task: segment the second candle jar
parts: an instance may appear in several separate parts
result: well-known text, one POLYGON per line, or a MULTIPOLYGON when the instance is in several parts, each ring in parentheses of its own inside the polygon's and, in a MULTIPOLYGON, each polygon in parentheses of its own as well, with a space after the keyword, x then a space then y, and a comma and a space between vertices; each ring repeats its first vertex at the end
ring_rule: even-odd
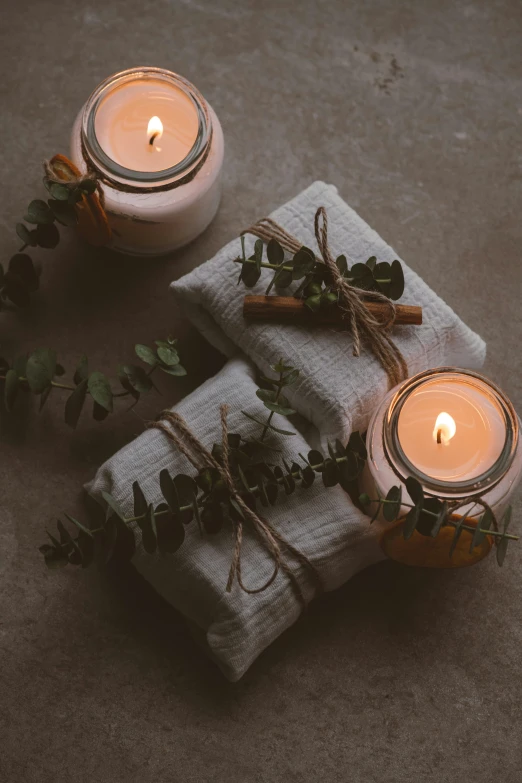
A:
MULTIPOLYGON (((402 484, 402 498, 410 501, 405 483, 410 475, 421 484, 426 495, 450 502, 476 497, 486 501, 498 519, 506 508, 522 474, 522 452, 519 441, 519 420, 510 401, 499 388, 483 377, 470 371, 453 368, 438 368, 415 376, 390 392, 375 412, 368 428, 367 441, 368 459, 363 479, 363 490, 372 498, 385 497, 392 486, 402 484)), ((458 513, 478 518, 484 510, 472 501, 458 513)), ((404 506, 404 515, 410 510, 404 506)))
POLYGON ((103 189, 105 209, 112 232, 112 247, 122 252, 139 255, 160 255, 187 244, 202 232, 215 216, 221 196, 221 178, 224 150, 222 129, 217 116, 196 88, 179 75, 159 68, 145 67, 131 69, 112 76, 97 87, 77 117, 71 136, 71 159, 82 172, 94 171, 103 189))

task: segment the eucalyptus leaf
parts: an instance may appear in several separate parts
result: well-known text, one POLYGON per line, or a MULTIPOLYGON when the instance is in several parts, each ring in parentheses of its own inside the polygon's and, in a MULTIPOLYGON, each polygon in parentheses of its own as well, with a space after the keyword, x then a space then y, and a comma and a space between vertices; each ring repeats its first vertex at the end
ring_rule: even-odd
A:
POLYGON ((78 520, 67 513, 65 513, 64 516, 81 531, 87 535, 92 538, 93 536, 92 532, 80 522, 78 520))
POLYGON ((31 231, 22 223, 16 223, 16 232, 18 236, 25 245, 36 247, 37 245, 36 239, 32 231, 31 231))
POLYGON ((180 516, 181 510, 181 505, 176 487, 172 478, 168 470, 166 469, 162 469, 159 476, 160 486, 163 496, 168 506, 174 515, 180 516))
POLYGON ((413 534, 415 530, 420 517, 421 508, 419 505, 415 505, 407 514, 404 521, 403 532, 403 536, 405 540, 410 539, 413 534))
POLYGON ((374 277, 371 268, 365 264, 357 263, 352 266, 350 271, 350 275, 353 286, 365 290, 371 290, 374 286, 374 277))
POLYGON ((36 394, 41 394, 51 383, 55 374, 56 366, 56 353, 50 349, 43 348, 36 350, 30 354, 27 360, 26 371, 26 376, 28 384, 32 392, 36 394))
POLYGON ((24 218, 26 221, 33 224, 42 225, 52 224, 54 220, 54 215, 46 202, 40 199, 36 199, 30 203, 26 214, 24 218))
POLYGON ((351 433, 346 449, 358 455, 364 462, 367 458, 367 452, 366 445, 359 431, 355 431, 351 433))
POLYGON ((87 380, 85 379, 80 382, 68 398, 65 405, 65 420, 68 425, 73 428, 76 427, 85 402, 87 391, 87 380))
POLYGON ((187 372, 185 368, 180 364, 176 364, 175 366, 166 366, 160 365, 160 370, 168 374, 177 377, 187 376, 187 372))
POLYGON ((323 470, 324 464, 324 458, 320 451, 316 450, 312 450, 307 454, 308 462, 313 469, 319 472, 323 470))
POLYGON ((81 357, 74 373, 73 380, 75 384, 79 384, 88 378, 88 360, 85 354, 81 356, 81 357))
POLYGON ((124 365, 121 369, 122 373, 126 376, 131 386, 139 393, 145 393, 149 391, 153 388, 153 383, 149 376, 143 368, 144 367, 133 365, 124 365))
POLYGON ((491 529, 494 517, 491 509, 487 507, 484 512, 477 522, 470 546, 470 554, 474 548, 482 544, 487 534, 487 531, 491 529))
POLYGON ((263 243, 261 239, 256 239, 254 246, 254 254, 253 259, 255 262, 255 266, 258 271, 260 271, 261 267, 263 251, 263 243))
POLYGON ((56 247, 59 241, 60 236, 57 228, 54 223, 46 225, 40 224, 38 225, 35 233, 35 239, 38 246, 48 249, 52 249, 56 247))
POLYGON ((339 475, 337 467, 337 463, 331 459, 326 459, 323 465, 322 473, 322 477, 323 483, 325 487, 330 487, 334 486, 339 483, 339 475))
POLYGON ((445 499, 441 504, 439 500, 439 506, 438 515, 432 525, 430 533, 431 537, 435 538, 439 533, 442 527, 447 524, 448 516, 448 504, 445 499))
POLYGON ((501 522, 503 533, 502 538, 497 542, 496 553, 497 565, 502 566, 506 555, 509 542, 509 540, 506 536, 511 519, 512 513, 512 507, 508 506, 503 515, 501 522))
POLYGON ((455 529, 452 541, 449 552, 449 557, 451 558, 457 545, 463 530, 463 526, 467 520, 467 517, 463 515, 459 520, 455 527, 455 529))
POLYGON ((396 520, 400 513, 402 497, 402 485, 399 485, 391 487, 386 497, 386 501, 383 505, 383 513, 384 519, 388 522, 392 522, 396 520))
POLYGON ((149 504, 145 515, 142 519, 138 520, 138 525, 142 532, 142 541, 144 549, 148 554, 152 554, 156 551, 157 545, 157 535, 156 522, 153 504, 149 504))
POLYGON ((118 502, 111 493, 105 491, 101 491, 102 498, 104 499, 110 509, 123 521, 125 521, 125 515, 118 502))
POLYGON ((113 412, 113 394, 108 380, 102 372, 94 371, 88 376, 88 389, 93 399, 97 404, 108 412, 113 412))
POLYGON ((281 386, 289 386, 294 384, 298 379, 301 372, 297 369, 293 369, 285 375, 283 377, 281 380, 281 386))
POLYGON ((158 357, 164 364, 170 367, 179 364, 179 356, 177 352, 174 348, 170 347, 160 346, 157 350, 158 357))
POLYGON ((155 518, 157 542, 160 553, 165 554, 171 554, 177 551, 183 543, 185 538, 185 531, 183 525, 177 516, 171 513, 163 513, 168 508, 166 504, 162 504, 156 508, 155 518))
POLYGON ((118 529, 115 515, 111 515, 108 519, 103 534, 95 538, 95 560, 100 565, 106 565, 111 559, 113 555, 118 535, 118 529))
POLYGON ((52 390, 52 386, 48 386, 42 393, 40 396, 39 411, 40 412, 41 412, 50 395, 52 390))
POLYGON ((139 517, 143 516, 147 513, 148 505, 147 501, 139 483, 136 479, 132 484, 133 498, 133 507, 134 517, 139 517))
POLYGON ((52 199, 48 202, 56 220, 65 226, 71 227, 77 225, 78 221, 78 217, 75 208, 67 202, 52 199))
POLYGON ((261 270, 253 263, 245 262, 242 267, 238 282, 243 282, 246 287, 250 288, 254 287, 260 278, 261 274, 261 270))
POLYGON ((109 411, 105 408, 100 405, 95 401, 93 401, 92 415, 95 421, 104 421, 107 417, 109 415, 109 411))
POLYGON ((39 275, 29 255, 22 253, 15 254, 10 260, 8 268, 9 272, 18 276, 29 291, 34 291, 38 289, 39 283, 39 275))
POLYGON ((268 242, 266 251, 268 260, 271 264, 280 265, 284 260, 284 251, 281 245, 274 239, 272 239, 268 242))
POLYGON ((410 476, 405 480, 406 489, 410 497, 414 504, 422 504, 424 500, 424 494, 422 486, 416 479, 410 476))
POLYGON ((398 260, 394 260, 391 266, 391 283, 389 287, 388 296, 393 300, 397 300, 401 298, 404 292, 405 285, 403 268, 401 264, 398 260))
POLYGON ((264 401, 264 405, 267 409, 271 411, 279 414, 286 417, 295 414, 295 410, 291 408, 278 403, 268 401, 264 401))
POLYGON ((145 345, 141 344, 135 344, 135 352, 138 357, 143 361, 152 366, 155 366, 158 362, 158 358, 155 351, 149 347, 145 345))
POLYGON ((134 556, 136 549, 136 543, 134 534, 127 524, 121 520, 117 515, 113 518, 117 533, 115 545, 113 551, 113 558, 123 562, 129 562, 134 556))
POLYGON ((286 288, 290 286, 292 282, 292 271, 285 269, 281 267, 275 274, 272 283, 278 288, 286 288))
POLYGON ((294 255, 291 274, 293 280, 299 280, 313 272, 315 265, 315 258, 313 252, 309 248, 303 247, 294 255))
POLYGON ((66 185, 50 181, 49 180, 46 186, 53 199, 62 202, 68 201, 69 195, 69 189, 66 185))

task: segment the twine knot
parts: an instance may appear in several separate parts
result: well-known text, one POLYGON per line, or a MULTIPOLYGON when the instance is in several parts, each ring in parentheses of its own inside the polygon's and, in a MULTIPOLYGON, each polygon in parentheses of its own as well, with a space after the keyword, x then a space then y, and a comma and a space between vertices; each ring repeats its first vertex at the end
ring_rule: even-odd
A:
POLYGON ((231 592, 235 579, 246 594, 256 594, 264 591, 275 581, 280 569, 287 576, 296 595, 302 606, 306 607, 307 603, 301 587, 291 567, 283 555, 283 550, 297 561, 312 577, 317 589, 321 591, 322 585, 320 575, 309 559, 288 541, 271 523, 260 516, 247 504, 241 495, 231 472, 227 422, 228 406, 224 403, 220 408, 220 414, 222 438, 222 462, 218 462, 192 431, 182 417, 177 413, 167 410, 162 412, 158 420, 149 424, 149 428, 160 429, 198 471, 205 468, 212 468, 218 472, 240 514, 238 518, 232 517, 234 528, 234 550, 226 587, 227 592, 231 592), (244 523, 249 524, 267 550, 273 560, 274 566, 272 573, 265 583, 257 587, 247 587, 243 581, 241 565, 241 558, 244 523))
MULTIPOLYGON (((328 222, 326 210, 322 205, 316 212, 314 222, 314 231, 321 258, 317 259, 327 267, 330 286, 338 296, 338 304, 349 324, 353 339, 353 356, 360 356, 361 342, 365 343, 380 362, 387 374, 390 388, 397 385, 408 376, 408 367, 405 359, 400 350, 390 337, 389 332, 394 323, 396 310, 394 303, 382 293, 364 290, 350 285, 339 269, 331 252, 328 241, 328 222), (385 304, 388 309, 388 316, 384 322, 376 319, 363 304, 365 300, 385 304)), ((263 218, 241 234, 250 233, 267 243, 273 238, 285 249, 295 254, 302 246, 301 242, 271 218, 263 218)))

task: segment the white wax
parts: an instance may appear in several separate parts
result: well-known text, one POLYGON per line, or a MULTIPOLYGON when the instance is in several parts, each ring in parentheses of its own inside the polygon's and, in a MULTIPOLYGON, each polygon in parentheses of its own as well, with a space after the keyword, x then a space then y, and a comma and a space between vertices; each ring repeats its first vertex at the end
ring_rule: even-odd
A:
POLYGON ((501 408, 484 383, 459 379, 435 379, 427 381, 414 390, 406 399, 399 415, 398 424, 398 436, 400 444, 408 460, 421 472, 435 479, 459 482, 473 479, 487 472, 498 461, 506 440, 506 424, 501 408), (439 429, 441 442, 437 442, 437 429, 439 429), (446 414, 451 418, 447 424, 448 419, 440 414, 446 414))
POLYGON ((106 155, 121 166, 138 172, 155 172, 165 170, 184 160, 192 148, 197 138, 199 122, 197 109, 190 96, 176 85, 160 79, 148 78, 125 82, 112 90, 102 98, 96 112, 94 124, 97 140, 106 155), (147 128, 152 117, 158 117, 163 125, 163 133, 151 143, 147 128))
MULTIPOLYGON (((131 71, 115 75, 108 89, 104 84, 99 87, 101 96, 97 104, 92 96, 76 118, 71 137, 71 159, 82 172, 87 172, 83 137, 91 126, 87 119, 93 116, 96 140, 110 160, 141 175, 138 191, 120 188, 117 181, 103 183, 104 207, 112 233, 111 248, 128 254, 143 255, 162 255, 189 243, 207 227, 216 214, 220 200, 224 147, 222 130, 217 116, 201 95, 197 107, 193 100, 195 89, 175 74, 162 70, 163 79, 156 75, 157 69, 138 68, 134 80, 131 71), (154 189, 154 184, 163 185, 162 173, 185 160, 186 170, 181 165, 180 186, 154 189), (156 117, 162 122, 163 132, 150 143, 149 122, 156 117), (188 156, 196 144, 196 164, 188 156), (148 173, 156 179, 147 180, 148 173)), ((101 165, 114 174, 113 168, 102 160, 101 165)), ((124 181, 133 180, 130 174, 121 176, 124 181)), ((89 146, 95 162, 100 164, 89 146)))

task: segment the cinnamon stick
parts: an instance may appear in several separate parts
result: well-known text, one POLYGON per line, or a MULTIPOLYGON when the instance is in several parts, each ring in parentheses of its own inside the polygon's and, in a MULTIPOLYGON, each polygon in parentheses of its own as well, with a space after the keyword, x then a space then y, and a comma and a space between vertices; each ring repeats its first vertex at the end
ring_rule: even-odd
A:
MULTIPOLYGON (((266 321, 282 323, 291 322, 300 322, 309 325, 326 325, 347 327, 348 323, 337 306, 333 305, 317 312, 313 312, 305 305, 304 300, 292 297, 248 295, 244 299, 243 315, 246 319, 258 321, 266 321)), ((422 308, 418 306, 396 304, 396 324, 422 325, 422 308)), ((388 315, 388 308, 383 304, 369 301, 364 304, 376 318, 384 321, 388 315)))

